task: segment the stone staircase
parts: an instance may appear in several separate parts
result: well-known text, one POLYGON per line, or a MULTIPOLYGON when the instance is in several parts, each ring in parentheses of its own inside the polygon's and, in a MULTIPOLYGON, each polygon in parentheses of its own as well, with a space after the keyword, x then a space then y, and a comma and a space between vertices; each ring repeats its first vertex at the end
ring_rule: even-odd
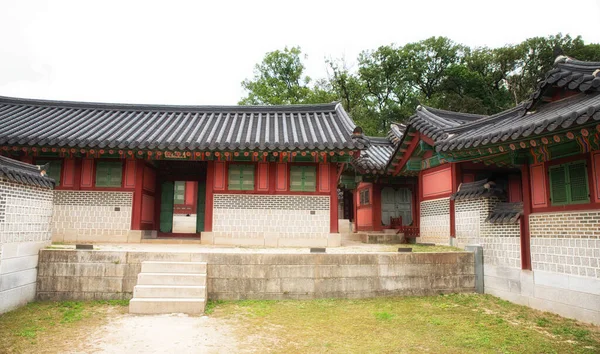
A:
POLYGON ((129 305, 129 312, 133 314, 164 314, 173 313, 200 314, 204 313, 207 295, 206 282, 206 274, 207 264, 203 262, 171 262, 147 261, 142 263, 141 273, 138 274, 137 284, 134 288, 134 293, 129 305))

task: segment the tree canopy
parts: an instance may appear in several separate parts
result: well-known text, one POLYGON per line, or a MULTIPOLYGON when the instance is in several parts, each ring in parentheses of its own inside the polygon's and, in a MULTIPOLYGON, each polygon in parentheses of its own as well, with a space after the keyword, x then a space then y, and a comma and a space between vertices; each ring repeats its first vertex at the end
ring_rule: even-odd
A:
POLYGON ((357 59, 357 67, 351 70, 343 59, 326 60, 329 71, 328 78, 314 81, 304 74, 303 56, 300 47, 287 48, 267 53, 262 62, 255 66, 254 77, 243 81, 242 85, 248 94, 239 104, 284 104, 341 102, 352 117, 369 135, 382 135, 386 133, 391 122, 403 122, 414 113, 416 106, 420 103, 442 109, 479 114, 493 114, 511 107, 528 98, 535 89, 537 81, 551 68, 558 52, 581 60, 600 61, 600 44, 585 44, 580 36, 574 38, 568 35, 557 34, 551 36, 529 38, 518 44, 495 48, 480 47, 473 48, 457 43, 446 37, 433 37, 420 41, 399 46, 393 44, 361 52, 357 59))

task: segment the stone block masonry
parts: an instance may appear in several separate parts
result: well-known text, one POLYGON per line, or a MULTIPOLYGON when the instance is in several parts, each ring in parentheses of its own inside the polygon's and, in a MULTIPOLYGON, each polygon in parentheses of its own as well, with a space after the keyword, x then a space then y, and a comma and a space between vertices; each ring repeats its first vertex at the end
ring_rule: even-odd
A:
POLYGON ((430 295, 442 293, 474 292, 474 259, 472 253, 431 253, 403 254, 393 253, 345 254, 285 254, 263 253, 186 253, 106 251, 41 250, 38 283, 38 299, 46 300, 130 299, 143 261, 208 262, 208 298, 228 300, 245 299, 274 299, 355 298, 404 295, 430 295))
POLYGON ((213 228, 211 233, 202 233, 202 243, 268 246, 280 246, 329 247, 340 245, 334 243, 335 238, 330 235, 330 196, 268 195, 214 194, 213 228))
POLYGON ((133 192, 83 191, 63 191, 59 190, 54 192, 54 215, 52 225, 52 241, 57 242, 74 243, 79 242, 140 242, 141 231, 131 230, 131 223, 133 192))
POLYGON ((443 199, 438 199, 421 202, 420 209, 420 236, 417 240, 417 242, 424 243, 432 243, 448 245, 450 241, 450 202, 449 198, 441 198, 443 199))
POLYGON ((52 190, 14 183, 0 177, 0 314, 21 306, 35 298, 38 257, 38 251, 50 244, 51 235, 50 230, 50 223, 52 215, 52 190))
POLYGON ((484 292, 519 304, 600 325, 600 277, 598 277, 598 263, 600 259, 600 239, 594 238, 600 231, 600 212, 567 212, 530 214, 530 223, 532 271, 521 269, 520 258, 520 224, 505 224, 501 225, 486 223, 485 219, 499 200, 495 198, 481 198, 456 202, 456 246, 463 247, 469 244, 477 244, 484 247, 484 292))

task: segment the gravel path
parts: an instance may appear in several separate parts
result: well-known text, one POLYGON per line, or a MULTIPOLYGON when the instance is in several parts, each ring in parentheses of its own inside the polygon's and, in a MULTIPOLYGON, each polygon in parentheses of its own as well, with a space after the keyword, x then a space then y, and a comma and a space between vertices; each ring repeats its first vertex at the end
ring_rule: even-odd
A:
POLYGON ((226 320, 204 316, 200 317, 193 317, 181 314, 142 316, 125 314, 115 317, 108 323, 91 334, 82 346, 71 353, 226 353, 247 353, 252 351, 244 350, 234 334, 232 327, 226 320))

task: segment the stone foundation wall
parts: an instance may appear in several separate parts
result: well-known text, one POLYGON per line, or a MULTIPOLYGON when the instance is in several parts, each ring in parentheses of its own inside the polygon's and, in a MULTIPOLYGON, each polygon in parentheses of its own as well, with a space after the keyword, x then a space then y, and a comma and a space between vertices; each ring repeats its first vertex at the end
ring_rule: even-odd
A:
POLYGON ((485 223, 485 218, 498 200, 481 198, 474 200, 456 202, 456 214, 457 246, 462 247, 468 244, 478 244, 484 247, 484 286, 485 292, 513 302, 587 322, 600 324, 600 273, 599 269, 600 255, 600 212, 594 211, 578 212, 544 213, 530 215, 530 224, 532 271, 521 269, 520 250, 520 229, 518 224, 500 225, 485 223))
POLYGON ((52 241, 57 242, 73 243, 82 242, 140 242, 141 232, 130 230, 132 212, 133 192, 85 191, 59 191, 54 192, 54 215, 52 225, 52 241))
POLYGON ((272 195, 222 194, 215 194, 213 208, 213 227, 211 233, 202 233, 202 242, 213 244, 253 245, 262 246, 302 246, 323 247, 340 246, 333 241, 338 238, 330 234, 330 196, 272 195))
POLYGON ((38 257, 39 250, 50 244, 51 235, 50 230, 50 225, 52 214, 52 190, 13 183, 0 177, 0 313, 14 309, 27 303, 35 298, 38 257))
POLYGON ((492 224, 485 221, 495 206, 501 200, 495 198, 481 198, 469 200, 457 200, 455 206, 456 233, 455 246, 463 248, 467 245, 481 245, 484 249, 484 264, 519 269, 521 268, 520 242, 520 223, 510 224, 492 224))
POLYGON ((40 257, 40 267, 38 279, 38 299, 46 300, 130 299, 143 261, 203 261, 208 263, 207 272, 208 298, 228 300, 247 299, 273 299, 356 298, 382 296, 413 295, 431 295, 443 293, 474 292, 474 254, 464 252, 400 254, 396 253, 344 254, 284 254, 262 253, 176 253, 54 250, 42 250, 40 257))
POLYGON ((420 209, 420 236, 416 241, 420 243, 432 243, 448 245, 450 241, 450 201, 448 197, 440 199, 425 201, 421 202, 420 209))

